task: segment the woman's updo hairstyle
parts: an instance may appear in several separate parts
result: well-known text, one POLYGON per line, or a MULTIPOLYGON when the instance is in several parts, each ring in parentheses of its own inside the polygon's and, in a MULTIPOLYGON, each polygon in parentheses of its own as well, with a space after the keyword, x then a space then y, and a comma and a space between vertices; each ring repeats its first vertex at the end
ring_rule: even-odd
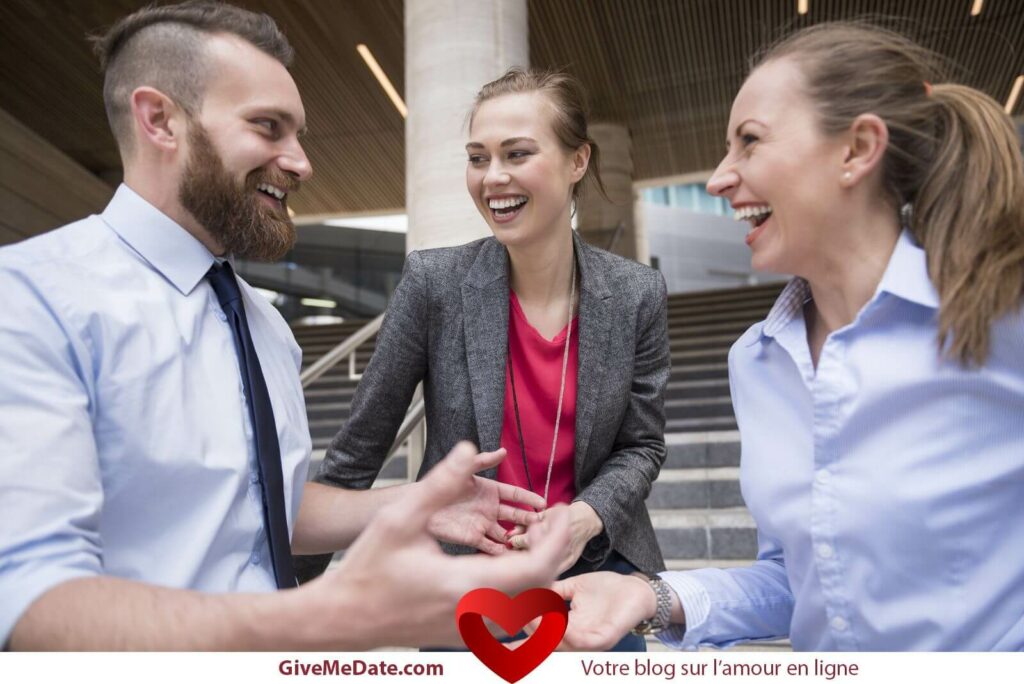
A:
POLYGON ((582 85, 575 77, 560 71, 513 67, 497 79, 484 85, 477 94, 469 118, 469 127, 481 104, 491 99, 505 95, 537 92, 543 94, 551 105, 551 122, 554 133, 566 150, 573 152, 586 143, 591 150, 588 168, 583 178, 572 187, 572 199, 574 207, 578 205, 583 192, 583 187, 589 179, 596 185, 601 195, 608 198, 599 170, 600 158, 598 144, 588 135, 588 121, 589 111, 586 92, 582 85))
POLYGON ((767 50, 757 64, 784 58, 794 59, 804 76, 807 94, 816 107, 824 134, 838 134, 849 129, 856 116, 870 112, 880 117, 888 127, 889 141, 883 160, 884 185, 895 210, 926 252, 930 277, 940 296, 939 347, 965 365, 985 363, 993 321, 1019 307, 1024 296, 1024 172, 1018 136, 1009 117, 995 100, 971 87, 941 82, 942 59, 898 33, 859 22, 821 23, 790 35, 767 50))

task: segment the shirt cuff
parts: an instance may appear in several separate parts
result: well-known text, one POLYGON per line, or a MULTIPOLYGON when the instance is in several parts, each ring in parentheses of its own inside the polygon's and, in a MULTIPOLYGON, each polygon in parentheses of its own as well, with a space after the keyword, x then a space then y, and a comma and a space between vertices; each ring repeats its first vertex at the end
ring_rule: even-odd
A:
POLYGON ((666 582, 679 598, 685 617, 685 625, 673 624, 655 636, 668 647, 680 650, 696 648, 698 642, 697 635, 707 619, 710 612, 710 597, 705 587, 688 572, 668 571, 659 574, 662 580, 666 582))
POLYGON ((604 530, 598 535, 590 539, 585 546, 581 556, 582 560, 596 568, 601 566, 607 559, 611 551, 609 538, 604 530))

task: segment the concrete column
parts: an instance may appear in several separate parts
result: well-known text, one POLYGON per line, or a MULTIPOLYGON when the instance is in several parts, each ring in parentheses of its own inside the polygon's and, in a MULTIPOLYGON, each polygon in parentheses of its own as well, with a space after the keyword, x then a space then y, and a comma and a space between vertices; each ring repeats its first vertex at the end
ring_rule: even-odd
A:
POLYGON ((406 125, 406 205, 409 221, 406 250, 456 245, 489 235, 490 231, 468 195, 465 184, 467 119, 474 96, 482 85, 498 77, 511 66, 529 66, 527 0, 405 0, 405 89, 408 114, 406 125))
POLYGON ((634 214, 637 201, 633 188, 633 168, 630 133, 625 126, 611 123, 591 123, 588 131, 600 149, 600 168, 603 181, 610 201, 601 196, 595 187, 589 187, 577 211, 577 231, 587 242, 603 249, 608 249, 620 255, 646 263, 649 259, 646 243, 640 236, 642 225, 636 219, 634 214))

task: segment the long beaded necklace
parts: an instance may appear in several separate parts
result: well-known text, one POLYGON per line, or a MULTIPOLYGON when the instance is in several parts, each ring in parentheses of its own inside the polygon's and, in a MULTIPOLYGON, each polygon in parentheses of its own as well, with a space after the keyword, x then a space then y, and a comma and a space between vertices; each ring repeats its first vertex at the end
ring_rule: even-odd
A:
MULTIPOLYGON (((568 311, 568 325, 564 347, 558 403, 556 413, 554 431, 547 470, 543 497, 546 504, 548 501, 549 489, 557 443, 565 386, 567 364, 570 346, 574 305, 576 277, 576 256, 573 252, 572 273, 568 311)), ((529 490, 536 492, 532 484, 523 435, 518 404, 511 352, 509 347, 508 356, 509 377, 512 391, 514 411, 522 461, 529 490)))

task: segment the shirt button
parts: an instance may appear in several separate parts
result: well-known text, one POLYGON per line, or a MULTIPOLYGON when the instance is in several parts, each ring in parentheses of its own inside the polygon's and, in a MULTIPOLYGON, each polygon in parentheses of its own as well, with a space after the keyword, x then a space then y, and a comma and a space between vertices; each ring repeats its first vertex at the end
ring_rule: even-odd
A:
POLYGON ((825 544, 820 544, 817 549, 818 556, 822 558, 827 559, 832 557, 834 553, 832 546, 825 544))
POLYGON ((227 317, 226 316, 223 311, 218 311, 216 312, 217 318, 223 322, 226 322, 227 317))
POLYGON ((832 627, 837 631, 846 631, 848 627, 848 622, 844 618, 837 616, 832 619, 831 622, 832 627))
POLYGON ((261 554, 257 551, 253 551, 250 557, 250 562, 254 565, 258 565, 261 560, 261 554))
POLYGON ((818 484, 825 485, 829 483, 831 478, 831 472, 825 469, 822 469, 816 472, 816 480, 818 484))
POLYGON ((250 475, 250 483, 253 484, 258 484, 259 480, 259 474, 256 472, 252 472, 250 475))

